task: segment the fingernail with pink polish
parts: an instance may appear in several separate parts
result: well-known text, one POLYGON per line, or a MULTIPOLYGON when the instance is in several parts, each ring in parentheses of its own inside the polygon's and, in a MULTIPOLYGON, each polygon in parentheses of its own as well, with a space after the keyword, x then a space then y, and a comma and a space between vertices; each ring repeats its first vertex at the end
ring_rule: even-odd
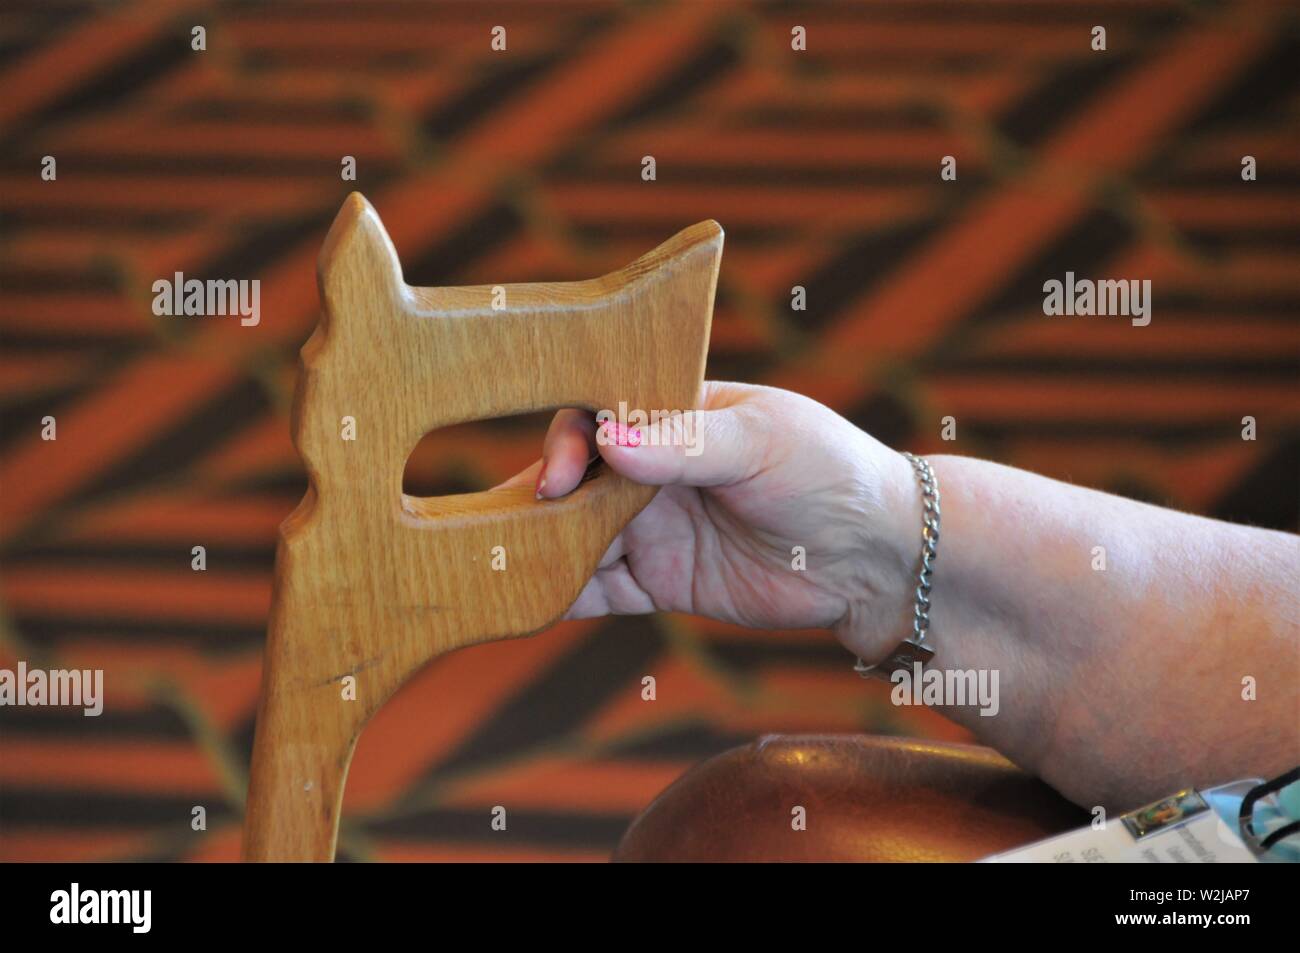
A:
POLYGON ((640 445, 642 441, 641 431, 637 428, 630 428, 619 422, 611 420, 604 420, 599 425, 602 433, 605 445, 613 445, 623 447, 635 447, 640 445))

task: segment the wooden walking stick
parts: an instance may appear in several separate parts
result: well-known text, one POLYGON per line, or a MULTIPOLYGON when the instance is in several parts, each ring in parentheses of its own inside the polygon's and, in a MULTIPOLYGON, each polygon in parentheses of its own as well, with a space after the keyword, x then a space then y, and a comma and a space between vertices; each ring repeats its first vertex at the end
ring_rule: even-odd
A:
POLYGON ((323 317, 303 348, 292 430, 311 482, 306 497, 281 526, 244 833, 244 855, 247 860, 326 861, 334 857, 343 790, 354 745, 366 721, 407 678, 435 655, 475 643, 536 633, 557 619, 577 596, 612 539, 656 493, 605 470, 563 499, 537 501, 531 487, 515 487, 444 498, 417 499, 402 494, 402 468, 424 434, 455 423, 562 407, 690 410, 700 396, 723 233, 715 221, 696 224, 620 271, 596 279, 569 283, 419 289, 405 284, 394 248, 372 206, 355 192, 347 199, 328 233, 317 264, 323 317), (505 557, 505 570, 493 569, 494 554, 505 557))

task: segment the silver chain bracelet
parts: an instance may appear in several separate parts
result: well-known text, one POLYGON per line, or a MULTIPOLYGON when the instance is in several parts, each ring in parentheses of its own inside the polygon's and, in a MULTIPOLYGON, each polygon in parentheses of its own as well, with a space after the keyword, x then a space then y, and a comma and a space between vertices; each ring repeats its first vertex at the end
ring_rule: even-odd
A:
POLYGON ((854 670, 864 678, 873 677, 889 680, 894 672, 901 669, 910 672, 916 662, 928 663, 935 653, 925 642, 930 623, 929 615, 933 568, 940 535, 940 493, 937 479, 929 463, 925 458, 904 451, 903 455, 912 466, 922 489, 924 510, 923 515, 922 545, 917 585, 914 592, 913 635, 897 646, 886 659, 874 665, 867 665, 858 657, 854 670))

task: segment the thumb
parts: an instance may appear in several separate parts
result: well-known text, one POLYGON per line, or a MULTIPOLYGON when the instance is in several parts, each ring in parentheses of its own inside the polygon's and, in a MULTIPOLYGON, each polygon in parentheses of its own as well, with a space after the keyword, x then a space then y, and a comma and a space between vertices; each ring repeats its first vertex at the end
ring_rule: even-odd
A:
POLYGON ((674 484, 701 487, 723 486, 742 482, 759 471, 768 436, 763 423, 737 406, 713 410, 688 411, 663 416, 644 426, 629 426, 611 419, 602 421, 596 432, 597 450, 605 461, 618 473, 638 483, 652 485, 674 484))

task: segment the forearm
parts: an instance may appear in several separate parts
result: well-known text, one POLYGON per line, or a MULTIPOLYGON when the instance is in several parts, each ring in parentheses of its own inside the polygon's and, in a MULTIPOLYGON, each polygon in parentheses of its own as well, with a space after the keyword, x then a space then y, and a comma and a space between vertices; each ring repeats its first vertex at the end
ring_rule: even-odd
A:
MULTIPOLYGON (((932 594, 931 633, 938 668, 998 670, 1000 712, 987 718, 974 707, 947 710, 953 718, 1079 803, 1126 807, 1188 784, 1202 784, 1284 769, 1300 762, 1300 582, 1300 541, 1292 535, 1222 523, 1151 506, 967 457, 930 457, 942 489, 942 535, 932 594), (1254 680, 1254 700, 1248 700, 1247 677, 1254 680)), ((920 503, 915 502, 913 527, 920 527, 920 503)))

